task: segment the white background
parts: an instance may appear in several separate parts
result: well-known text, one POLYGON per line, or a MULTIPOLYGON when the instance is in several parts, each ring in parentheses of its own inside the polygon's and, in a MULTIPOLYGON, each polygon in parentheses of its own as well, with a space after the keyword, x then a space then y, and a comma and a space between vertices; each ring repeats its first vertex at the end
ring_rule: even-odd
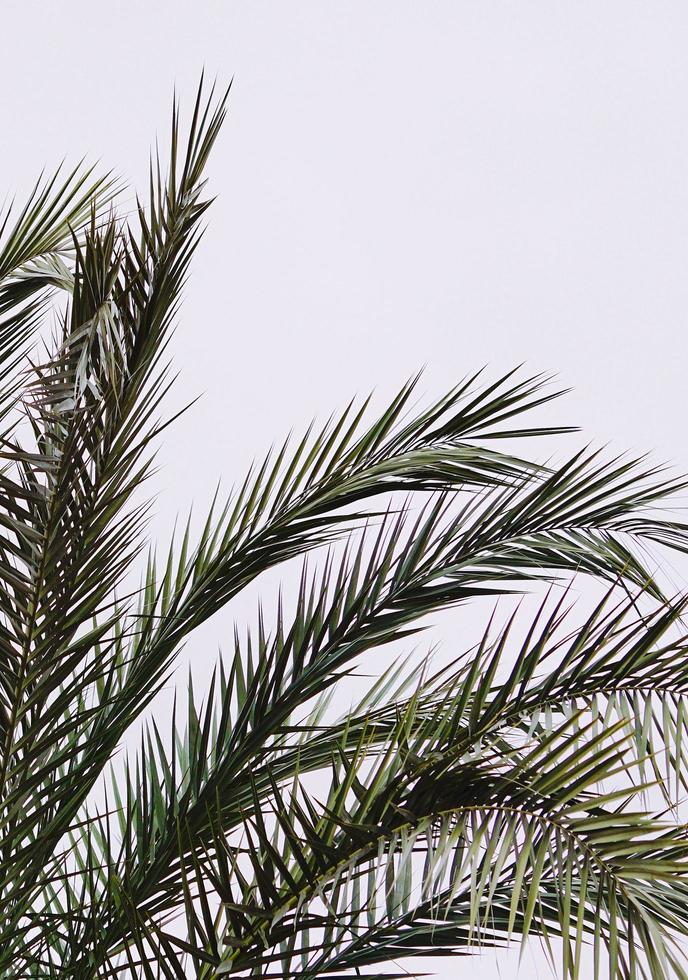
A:
MULTIPOLYGON (((173 85, 188 104, 202 66, 224 83, 235 77, 228 120, 210 169, 212 191, 219 195, 190 282, 173 350, 181 375, 174 404, 203 392, 203 398, 167 437, 161 451, 157 528, 163 533, 193 499, 203 511, 220 476, 228 487, 272 441, 375 387, 382 401, 424 363, 424 391, 434 396, 486 362, 495 372, 524 361, 530 371, 554 371, 575 390, 551 417, 581 424, 594 442, 640 451, 648 449, 688 470, 685 422, 688 292, 688 6, 679 2, 534 2, 216 2, 4 2, 0 17, 1 181, 7 193, 24 190, 42 166, 87 155, 144 187, 148 149, 156 135, 165 138, 173 85)), ((516 976, 518 958, 447 962, 441 976, 516 976)), ((214 659, 219 639, 210 629, 210 643, 193 648, 197 664, 214 659)), ((537 954, 527 953, 520 976, 548 975, 537 954)))

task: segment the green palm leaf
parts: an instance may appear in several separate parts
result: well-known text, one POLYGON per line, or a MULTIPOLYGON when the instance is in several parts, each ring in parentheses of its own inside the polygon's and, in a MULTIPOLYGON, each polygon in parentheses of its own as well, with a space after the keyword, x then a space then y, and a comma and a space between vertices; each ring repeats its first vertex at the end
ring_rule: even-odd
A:
POLYGON ((148 198, 128 220, 114 210, 115 183, 81 169, 37 183, 25 208, 0 215, 0 884, 0 977, 43 978, 336 977, 404 975, 401 960, 428 955, 468 957, 475 949, 537 938, 563 976, 582 977, 588 946, 595 974, 631 979, 687 976, 682 953, 688 921, 688 842, 681 810, 688 783, 688 659, 683 596, 666 596, 661 554, 688 551, 688 525, 673 515, 679 494, 688 484, 646 461, 581 450, 556 466, 513 446, 570 431, 529 417, 558 394, 543 376, 473 374, 424 408, 416 376, 375 416, 368 399, 279 444, 221 501, 216 497, 197 535, 189 521, 161 558, 147 534, 147 487, 172 379, 168 344, 209 205, 203 173, 228 107, 201 83, 185 138, 173 106, 169 165, 152 162, 148 198), (168 721, 157 717, 155 702, 189 636, 261 575, 296 558, 303 564, 296 600, 261 607, 256 628, 235 637, 204 692, 191 679, 168 721), (479 643, 433 674, 411 652, 383 670, 383 653, 428 629, 440 611, 543 587, 551 590, 531 619, 490 620, 479 643), (591 611, 572 601, 566 587, 576 575, 604 583, 605 594, 591 611), (362 671, 375 677, 358 703, 342 710, 348 678, 362 671), (48 311, 58 311, 52 338, 42 329, 48 311), (28 354, 38 334, 45 349, 28 354))

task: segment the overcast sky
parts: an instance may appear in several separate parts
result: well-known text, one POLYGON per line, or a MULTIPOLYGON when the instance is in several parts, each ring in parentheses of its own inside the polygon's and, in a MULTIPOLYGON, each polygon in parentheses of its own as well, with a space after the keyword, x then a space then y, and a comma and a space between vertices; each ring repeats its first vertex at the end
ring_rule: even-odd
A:
MULTIPOLYGON (((556 411, 556 419, 581 424, 594 442, 651 451, 688 469, 685 421, 688 291, 688 6, 680 1, 436 2, 203 2, 40 2, 4 0, 0 35, 0 83, 2 94, 2 187, 21 191, 42 166, 87 155, 144 187, 148 149, 156 134, 165 137, 173 86, 190 101, 202 65, 225 84, 234 75, 229 117, 209 173, 217 199, 196 263, 173 348, 181 372, 179 402, 202 392, 204 397, 167 437, 161 457, 159 522, 162 528, 193 500, 206 504, 220 475, 229 484, 275 439, 375 387, 383 398, 425 364, 424 391, 434 396, 483 363, 498 371, 524 361, 532 371, 556 372, 574 391, 556 411)), ((520 976, 546 976, 537 958, 528 954, 520 976)), ((517 959, 502 960, 502 977, 516 976, 517 959)), ((463 962, 440 973, 444 977, 469 975, 463 962)), ((480 976, 499 976, 492 959, 480 976)))

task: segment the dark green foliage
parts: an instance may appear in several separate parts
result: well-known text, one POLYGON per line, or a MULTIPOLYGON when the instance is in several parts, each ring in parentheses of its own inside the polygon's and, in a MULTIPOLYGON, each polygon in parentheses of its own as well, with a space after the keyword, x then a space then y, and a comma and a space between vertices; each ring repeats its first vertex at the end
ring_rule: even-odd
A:
POLYGON ((379 417, 354 405, 264 458, 225 503, 215 502, 197 539, 189 524, 160 563, 147 539, 145 494, 170 377, 165 351, 207 208, 203 171, 225 115, 226 98, 205 97, 201 86, 185 142, 174 106, 170 168, 152 167, 148 199, 129 222, 112 209, 117 187, 80 171, 40 183, 19 218, 0 218, 0 404, 3 464, 0 480, 0 976, 10 978, 352 977, 405 975, 404 956, 459 955, 536 935, 564 976, 685 977, 681 948, 688 926, 688 841, 678 805, 688 785, 688 643, 682 623, 685 600, 666 596, 648 554, 688 550, 688 526, 666 515, 683 483, 640 461, 581 452, 555 467, 508 448, 567 431, 524 424, 521 418, 555 396, 544 379, 515 372, 490 383, 475 374, 425 410, 414 405, 418 379, 408 382, 379 417), (203 698, 192 687, 168 726, 146 710, 169 677, 186 637, 268 569, 303 558, 297 598, 260 613, 258 626, 219 662, 203 698), (420 633, 441 610, 535 587, 553 585, 529 624, 525 610, 502 626, 490 620, 480 643, 428 678, 414 654, 381 671, 376 652, 420 633), (605 582, 604 597, 590 614, 577 611, 565 586, 576 574, 605 582), (332 697, 362 665, 378 678, 361 702, 342 714, 332 697), (38 355, 38 330, 57 308, 60 327, 38 355), (140 588, 131 582, 138 561, 145 568, 140 588), (130 736, 144 716, 140 745, 130 736))

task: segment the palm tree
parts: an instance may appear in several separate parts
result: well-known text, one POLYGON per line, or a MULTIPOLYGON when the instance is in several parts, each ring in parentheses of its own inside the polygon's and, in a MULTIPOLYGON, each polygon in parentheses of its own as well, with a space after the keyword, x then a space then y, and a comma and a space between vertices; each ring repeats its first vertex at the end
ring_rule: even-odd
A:
POLYGON ((148 199, 130 220, 115 212, 116 184, 80 170, 40 182, 18 216, 8 209, 0 222, 0 343, 3 464, 0 490, 0 974, 7 978, 353 977, 406 975, 403 958, 430 954, 459 955, 536 936, 564 976, 579 977, 589 962, 612 977, 683 977, 681 941, 688 931, 688 840, 678 807, 688 779, 688 642, 680 620, 686 600, 666 595, 652 555, 688 549, 688 526, 671 518, 669 507, 685 484, 642 461, 580 451, 557 467, 514 452, 517 441, 563 431, 522 425, 520 417, 555 396, 544 380, 513 373, 489 384, 476 374, 426 408, 417 408, 414 378, 377 417, 358 403, 267 456, 226 501, 215 500, 198 535, 189 522, 160 559, 146 537, 148 507, 145 492, 170 380, 165 350, 205 214, 204 167, 225 115, 227 98, 206 97, 201 84, 185 142, 174 105, 169 169, 153 164, 148 199), (156 719, 154 699, 169 678, 186 637, 262 574, 291 560, 303 562, 297 596, 268 611, 217 667, 202 700, 190 686, 168 719, 156 719), (346 683, 361 665, 373 673, 385 647, 418 634, 439 610, 531 588, 541 595, 533 617, 527 607, 504 622, 490 615, 481 640, 433 671, 400 654, 344 712, 346 683), (582 613, 565 586, 576 575, 605 583, 598 601, 582 613), (37 332, 50 316, 57 328, 37 346, 37 332))

